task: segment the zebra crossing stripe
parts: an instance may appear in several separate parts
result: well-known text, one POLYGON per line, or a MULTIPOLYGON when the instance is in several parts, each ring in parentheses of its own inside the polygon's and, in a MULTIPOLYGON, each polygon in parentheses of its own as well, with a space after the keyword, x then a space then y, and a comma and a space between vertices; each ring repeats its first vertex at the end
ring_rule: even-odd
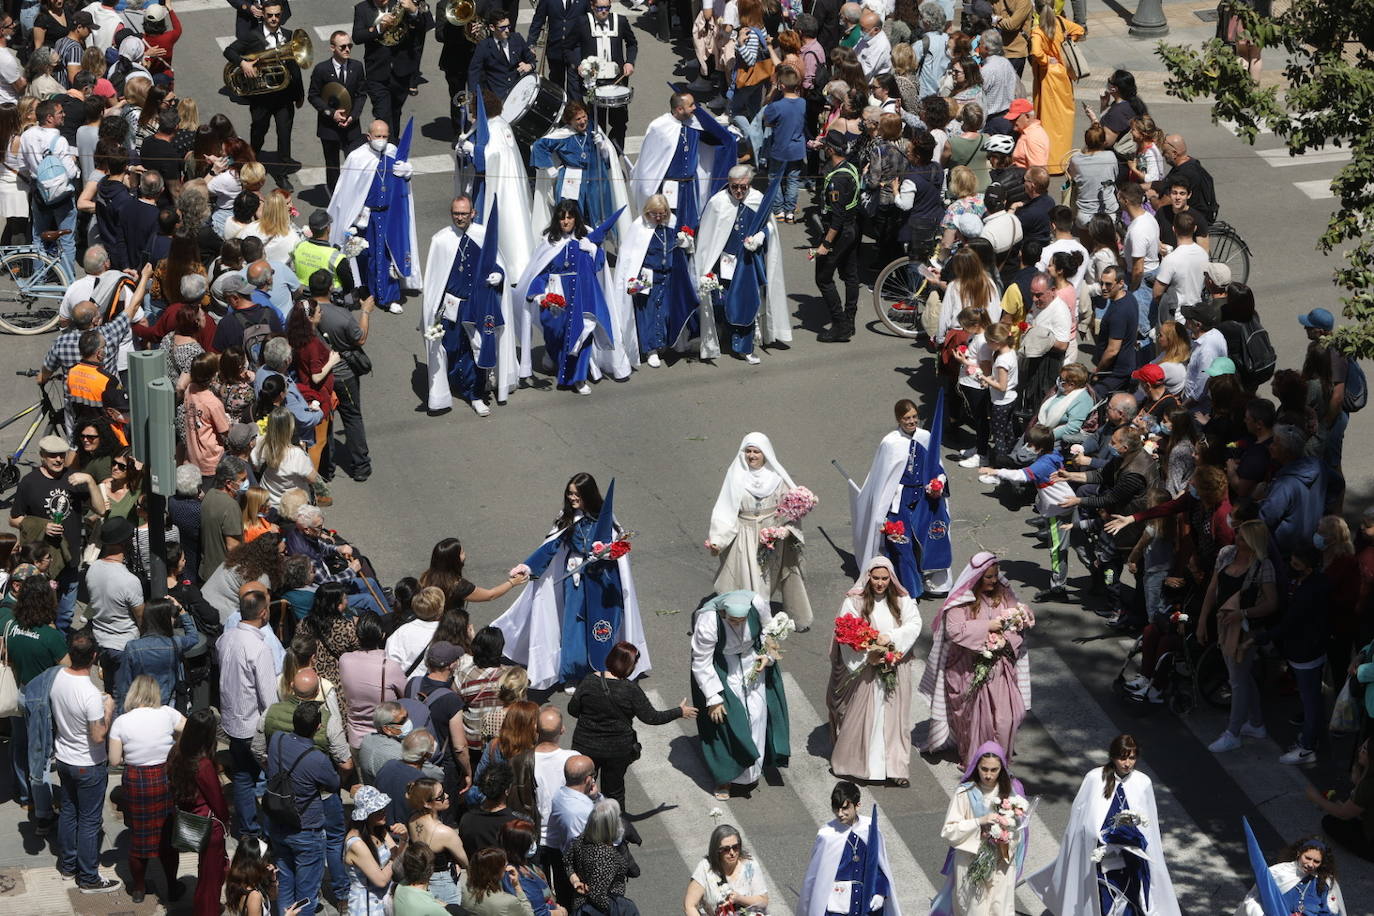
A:
POLYGON ((1255 151, 1257 155, 1272 167, 1278 168, 1340 162, 1350 159, 1352 154, 1349 148, 1339 147, 1338 148, 1313 150, 1297 156, 1291 156, 1286 146, 1275 149, 1255 151))

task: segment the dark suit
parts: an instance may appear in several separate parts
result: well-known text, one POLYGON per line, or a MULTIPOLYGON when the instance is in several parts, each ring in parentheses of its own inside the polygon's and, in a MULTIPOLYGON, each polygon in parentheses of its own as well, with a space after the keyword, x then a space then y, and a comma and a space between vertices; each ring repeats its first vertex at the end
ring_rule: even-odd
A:
POLYGON ((352 39, 356 47, 363 47, 366 70, 366 93, 371 103, 374 117, 387 122, 394 138, 398 137, 402 122, 402 110, 419 67, 414 44, 418 39, 417 32, 422 32, 434 25, 430 12, 406 14, 411 34, 397 45, 389 46, 379 41, 379 34, 373 27, 381 9, 371 0, 362 0, 354 8, 352 39))
POLYGON ((581 57, 581 44, 578 37, 580 25, 590 12, 588 0, 537 0, 527 40, 530 46, 535 46, 546 23, 548 27, 545 57, 548 65, 548 78, 565 89, 570 98, 579 99, 582 95, 580 79, 575 69, 581 57))
MULTIPOLYGON (((302 79, 299 69, 293 61, 288 61, 286 65, 291 77, 287 88, 278 92, 242 97, 237 100, 250 106, 250 143, 273 175, 280 177, 286 164, 294 164, 291 155, 291 137, 295 110, 304 98, 302 79), (270 122, 275 122, 277 145, 274 159, 261 154, 270 122)), ((260 27, 230 44, 224 51, 224 57, 232 63, 240 64, 246 55, 266 50, 269 46, 264 29, 260 27)), ((279 27, 277 48, 289 43, 292 30, 279 27)))
POLYGON ((523 76, 517 69, 518 64, 524 63, 533 68, 537 65, 537 60, 524 39, 512 30, 509 34, 509 56, 503 54, 495 37, 489 37, 478 44, 473 56, 468 75, 468 87, 474 91, 485 89, 504 101, 512 88, 523 76))
MULTIPOLYGON (((249 8, 256 3, 260 8, 265 0, 228 0, 229 4, 236 10, 235 35, 239 40, 247 37, 261 26, 262 20, 255 17, 249 12, 249 8)), ((291 18, 291 11, 289 0, 280 0, 282 7, 283 17, 283 23, 291 18)))
POLYGON ((817 40, 821 44, 827 55, 837 46, 844 31, 842 27, 840 16, 841 0, 816 0, 811 13, 817 20, 819 26, 817 40))
POLYGON ((341 155, 345 155, 362 142, 360 119, 364 101, 364 64, 352 59, 340 62, 343 69, 342 80, 336 71, 336 61, 331 57, 313 67, 306 100, 317 110, 316 136, 321 140, 325 165, 327 186, 332 193, 338 180, 341 155), (352 121, 347 127, 340 127, 333 117, 335 111, 322 96, 323 85, 331 82, 340 82, 349 93, 352 103, 349 111, 352 121))
MULTIPOLYGON (((468 70, 474 55, 475 44, 467 39, 463 28, 453 26, 446 20, 445 9, 452 0, 441 0, 435 11, 435 39, 440 43, 439 66, 444 75, 450 104, 450 117, 453 123, 454 137, 459 136, 460 110, 452 103, 453 97, 467 88, 468 70)), ((484 4, 479 4, 479 19, 484 4)))
MULTIPOLYGON (((625 63, 635 64, 638 50, 637 38, 628 18, 613 11, 607 18, 607 28, 611 33, 608 41, 610 54, 606 58, 616 63, 622 72, 625 63)), ((598 122, 617 146, 623 148, 627 130, 629 108, 625 107, 598 108, 598 122)), ((601 57, 597 33, 593 31, 594 14, 588 14, 579 21, 577 33, 579 40, 578 59, 594 56, 601 57)))

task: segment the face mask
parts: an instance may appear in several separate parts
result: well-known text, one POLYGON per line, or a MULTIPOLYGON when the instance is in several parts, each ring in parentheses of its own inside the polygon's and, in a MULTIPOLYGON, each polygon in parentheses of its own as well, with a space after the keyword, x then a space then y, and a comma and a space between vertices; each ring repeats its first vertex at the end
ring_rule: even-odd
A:
POLYGON ((408 718, 404 723, 399 726, 400 730, 398 736, 399 738, 403 738, 411 733, 414 728, 414 722, 408 718))
POLYGON ((383 152, 387 146, 388 140, 384 138, 369 138, 369 145, 371 149, 379 153, 383 152))
POLYGON ((538 854, 539 844, 537 840, 531 842, 527 856, 530 860, 536 858, 538 854))
POLYGON ((237 494, 241 496, 247 492, 249 488, 249 484, 247 480, 245 480, 237 487, 237 494))
POLYGON ((1323 535, 1319 533, 1314 533, 1313 538, 1313 544, 1316 549, 1323 550, 1327 547, 1327 542, 1323 535))
POLYGON ((1189 484, 1187 490, 1190 496, 1196 499, 1199 498, 1198 490, 1195 484, 1189 484))

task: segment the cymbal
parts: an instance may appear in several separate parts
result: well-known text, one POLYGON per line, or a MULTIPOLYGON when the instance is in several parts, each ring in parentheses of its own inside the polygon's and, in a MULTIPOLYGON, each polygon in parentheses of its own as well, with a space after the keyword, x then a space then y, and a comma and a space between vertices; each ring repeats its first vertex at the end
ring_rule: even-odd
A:
POLYGON ((332 81, 321 87, 321 96, 333 110, 351 111, 351 96, 344 86, 338 82, 332 81))

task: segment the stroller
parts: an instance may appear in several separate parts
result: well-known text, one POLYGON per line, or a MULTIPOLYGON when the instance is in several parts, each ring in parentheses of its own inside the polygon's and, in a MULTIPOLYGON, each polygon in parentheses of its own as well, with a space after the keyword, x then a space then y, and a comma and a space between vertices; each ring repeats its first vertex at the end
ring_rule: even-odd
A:
POLYGON ((1186 583, 1178 587, 1165 586, 1168 611, 1153 620, 1133 642, 1112 685, 1124 701, 1149 706, 1145 691, 1136 692, 1142 683, 1152 686, 1161 694, 1161 703, 1177 716, 1188 715, 1201 701, 1217 709, 1228 708, 1230 701, 1229 678, 1221 651, 1215 639, 1205 646, 1198 642, 1190 614, 1194 613, 1200 597, 1194 587, 1186 583), (1127 678, 1127 671, 1133 668, 1138 672, 1136 678, 1127 678))

